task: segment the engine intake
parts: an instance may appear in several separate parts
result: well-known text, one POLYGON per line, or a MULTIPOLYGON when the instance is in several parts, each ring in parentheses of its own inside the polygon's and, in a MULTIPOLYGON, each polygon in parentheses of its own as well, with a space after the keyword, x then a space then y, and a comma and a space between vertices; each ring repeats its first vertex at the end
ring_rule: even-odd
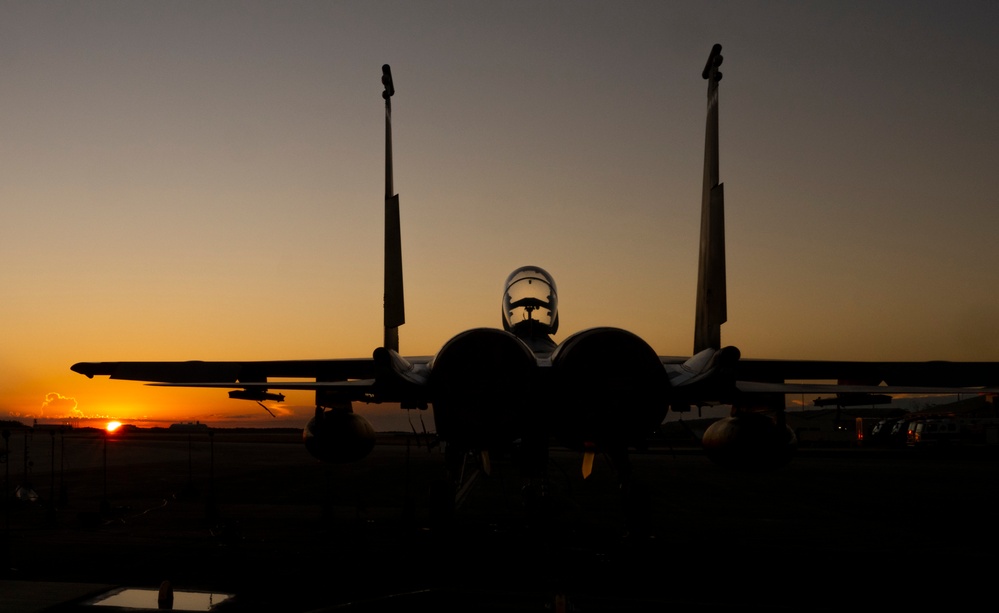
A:
POLYGON ((595 451, 619 450, 642 445, 666 416, 672 393, 668 375, 655 351, 641 338, 625 330, 614 328, 594 328, 577 333, 564 340, 552 355, 552 367, 556 393, 553 404, 553 425, 557 438, 567 446, 595 451))
POLYGON ((524 342, 509 332, 491 328, 479 328, 466 331, 450 339, 436 355, 431 365, 430 386, 435 423, 440 436, 452 443, 471 449, 483 449, 507 445, 525 434, 537 405, 536 384, 538 367, 534 355, 524 342))

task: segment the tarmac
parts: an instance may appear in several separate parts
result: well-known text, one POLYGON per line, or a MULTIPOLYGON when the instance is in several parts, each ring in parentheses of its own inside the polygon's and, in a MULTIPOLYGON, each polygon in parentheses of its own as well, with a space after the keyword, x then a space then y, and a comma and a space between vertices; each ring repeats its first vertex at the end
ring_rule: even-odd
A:
POLYGON ((0 577, 0 611, 8 613, 142 610, 93 604, 102 595, 122 588, 156 590, 166 580, 180 592, 210 593, 217 611, 387 611, 411 609, 505 611, 729 610, 749 606, 763 610, 841 610, 845 607, 946 605, 951 608, 991 601, 999 532, 995 522, 999 460, 991 449, 951 449, 925 454, 912 449, 803 449, 789 465, 772 472, 729 471, 714 465, 696 449, 658 449, 634 455, 632 484, 623 490, 607 463, 599 460, 590 479, 580 477, 581 456, 567 450, 553 449, 543 497, 539 483, 526 480, 510 458, 494 458, 491 476, 476 473, 448 522, 432 512, 435 491, 444 474, 442 451, 415 437, 387 437, 368 458, 354 464, 324 465, 310 458, 297 435, 216 431, 213 435, 134 432, 105 440, 99 433, 37 433, 12 435, 5 477, 3 573, 0 577), (38 496, 34 502, 13 498, 25 481, 38 496))

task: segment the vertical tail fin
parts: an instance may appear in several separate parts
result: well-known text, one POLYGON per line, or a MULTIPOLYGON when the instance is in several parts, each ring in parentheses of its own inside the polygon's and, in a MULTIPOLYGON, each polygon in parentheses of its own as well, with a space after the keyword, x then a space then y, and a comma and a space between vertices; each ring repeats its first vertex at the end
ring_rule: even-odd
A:
POLYGON ((719 183, 718 108, 718 83, 723 75, 717 70, 723 60, 720 44, 714 44, 702 75, 708 81, 704 168, 700 236, 700 246, 694 346, 694 354, 708 348, 721 349, 720 327, 727 319, 723 184, 719 183))
POLYGON ((389 64, 382 67, 383 72, 382 81, 385 88, 383 95, 386 107, 385 176, 385 234, 384 257, 384 348, 398 352, 399 347, 398 327, 405 323, 401 239, 401 227, 399 207, 399 196, 394 194, 392 164, 391 97, 395 92, 389 64))

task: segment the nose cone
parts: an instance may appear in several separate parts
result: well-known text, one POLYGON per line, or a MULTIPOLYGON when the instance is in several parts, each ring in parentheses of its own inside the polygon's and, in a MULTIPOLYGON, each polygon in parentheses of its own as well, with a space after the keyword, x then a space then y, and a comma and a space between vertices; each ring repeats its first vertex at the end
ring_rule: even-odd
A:
POLYGON ((534 266, 525 266, 515 270, 506 280, 503 301, 503 316, 504 328, 520 337, 525 337, 555 334, 558 328, 557 291, 553 277, 542 268, 534 266))

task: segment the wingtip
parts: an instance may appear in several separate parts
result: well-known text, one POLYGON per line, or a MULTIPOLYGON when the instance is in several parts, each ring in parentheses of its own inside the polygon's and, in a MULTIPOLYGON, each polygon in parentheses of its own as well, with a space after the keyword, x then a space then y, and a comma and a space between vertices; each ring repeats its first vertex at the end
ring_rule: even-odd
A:
POLYGON ((72 371, 86 376, 87 378, 92 379, 97 374, 101 374, 98 369, 99 364, 93 363, 80 362, 72 365, 71 368, 72 371))

